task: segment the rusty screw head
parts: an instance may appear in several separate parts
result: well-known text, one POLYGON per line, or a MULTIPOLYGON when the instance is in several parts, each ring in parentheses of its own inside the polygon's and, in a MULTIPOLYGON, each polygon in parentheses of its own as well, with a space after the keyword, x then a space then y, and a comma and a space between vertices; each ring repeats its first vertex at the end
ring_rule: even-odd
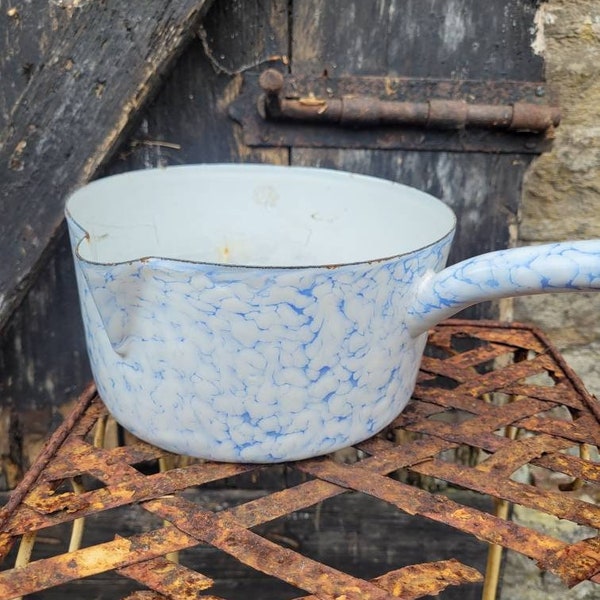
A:
POLYGON ((271 95, 271 94, 275 95, 279 93, 283 87, 284 83, 284 78, 282 73, 275 69, 267 69, 260 74, 259 83, 261 87, 267 94, 271 95))

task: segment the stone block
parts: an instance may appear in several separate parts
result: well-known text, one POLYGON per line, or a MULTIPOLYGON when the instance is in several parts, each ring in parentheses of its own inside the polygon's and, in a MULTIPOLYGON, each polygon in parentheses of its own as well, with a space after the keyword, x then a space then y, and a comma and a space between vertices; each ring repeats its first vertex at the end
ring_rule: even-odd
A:
POLYGON ((526 323, 534 323, 544 331, 562 352, 568 348, 575 349, 600 340, 600 321, 597 317, 600 313, 600 293, 595 292, 578 293, 548 294, 516 298, 514 302, 514 320, 526 323))

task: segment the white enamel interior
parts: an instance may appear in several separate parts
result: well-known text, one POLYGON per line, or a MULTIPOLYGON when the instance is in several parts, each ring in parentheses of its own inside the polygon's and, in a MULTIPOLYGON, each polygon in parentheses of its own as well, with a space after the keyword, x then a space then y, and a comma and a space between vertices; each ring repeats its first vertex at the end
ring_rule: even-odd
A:
POLYGON ((251 266, 311 266, 370 261, 407 253, 427 246, 446 236, 455 227, 455 216, 447 206, 430 195, 403 185, 376 178, 323 169, 234 164, 185 166, 133 172, 101 179, 77 191, 68 201, 67 210, 71 218, 88 234, 79 244, 78 253, 83 260, 98 263, 119 263, 146 257, 158 257, 190 261, 251 266))

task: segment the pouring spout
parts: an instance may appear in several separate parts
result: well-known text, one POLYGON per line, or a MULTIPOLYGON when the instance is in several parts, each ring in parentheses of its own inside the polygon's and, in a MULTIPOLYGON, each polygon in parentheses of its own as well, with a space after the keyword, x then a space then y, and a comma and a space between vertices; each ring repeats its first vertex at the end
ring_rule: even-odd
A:
POLYGON ((460 262, 437 273, 430 272, 420 281, 413 303, 408 312, 407 323, 410 334, 416 338, 441 321, 478 302, 532 294, 589 290, 600 290, 600 240, 589 240, 557 243, 517 248, 488 253, 460 262))
POLYGON ((83 309, 88 323, 93 326, 102 329, 112 348, 117 354, 124 356, 133 331, 135 316, 135 299, 140 297, 143 283, 143 263, 127 263, 111 265, 96 264, 80 260, 78 266, 84 286, 83 301, 83 309))

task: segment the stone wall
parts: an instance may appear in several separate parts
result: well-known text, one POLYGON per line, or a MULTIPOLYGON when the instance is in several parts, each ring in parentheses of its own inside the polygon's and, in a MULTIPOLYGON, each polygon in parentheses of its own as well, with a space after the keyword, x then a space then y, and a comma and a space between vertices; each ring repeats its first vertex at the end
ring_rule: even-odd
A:
MULTIPOLYGON (((529 169, 524 186, 517 240, 520 245, 570 239, 600 238, 600 0, 546 0, 538 10, 534 49, 545 57, 547 87, 557 95, 562 114, 562 122, 557 130, 553 151, 537 159, 529 169)), ((546 332, 592 393, 600 397, 600 293, 576 293, 535 296, 515 299, 512 307, 504 305, 505 313, 520 321, 536 324, 546 332)), ((556 577, 539 571, 533 562, 509 551, 502 583, 502 600, 539 600, 552 598, 585 600, 599 597, 600 587, 586 582, 568 591, 556 577)), ((512 515, 515 521, 563 539, 572 541, 592 535, 571 523, 516 506, 512 515)), ((594 502, 598 499, 581 496, 583 500, 594 502)))
MULTIPOLYGON (((547 85, 557 96, 562 111, 562 122, 557 130, 553 151, 541 156, 532 165, 525 180, 518 235, 519 245, 569 239, 600 238, 600 0, 549 0, 540 5, 533 48, 545 57, 547 85)), ((514 306, 514 319, 539 325, 557 345, 569 363, 583 379, 591 392, 600 395, 600 294, 559 294, 516 299, 514 306)))

